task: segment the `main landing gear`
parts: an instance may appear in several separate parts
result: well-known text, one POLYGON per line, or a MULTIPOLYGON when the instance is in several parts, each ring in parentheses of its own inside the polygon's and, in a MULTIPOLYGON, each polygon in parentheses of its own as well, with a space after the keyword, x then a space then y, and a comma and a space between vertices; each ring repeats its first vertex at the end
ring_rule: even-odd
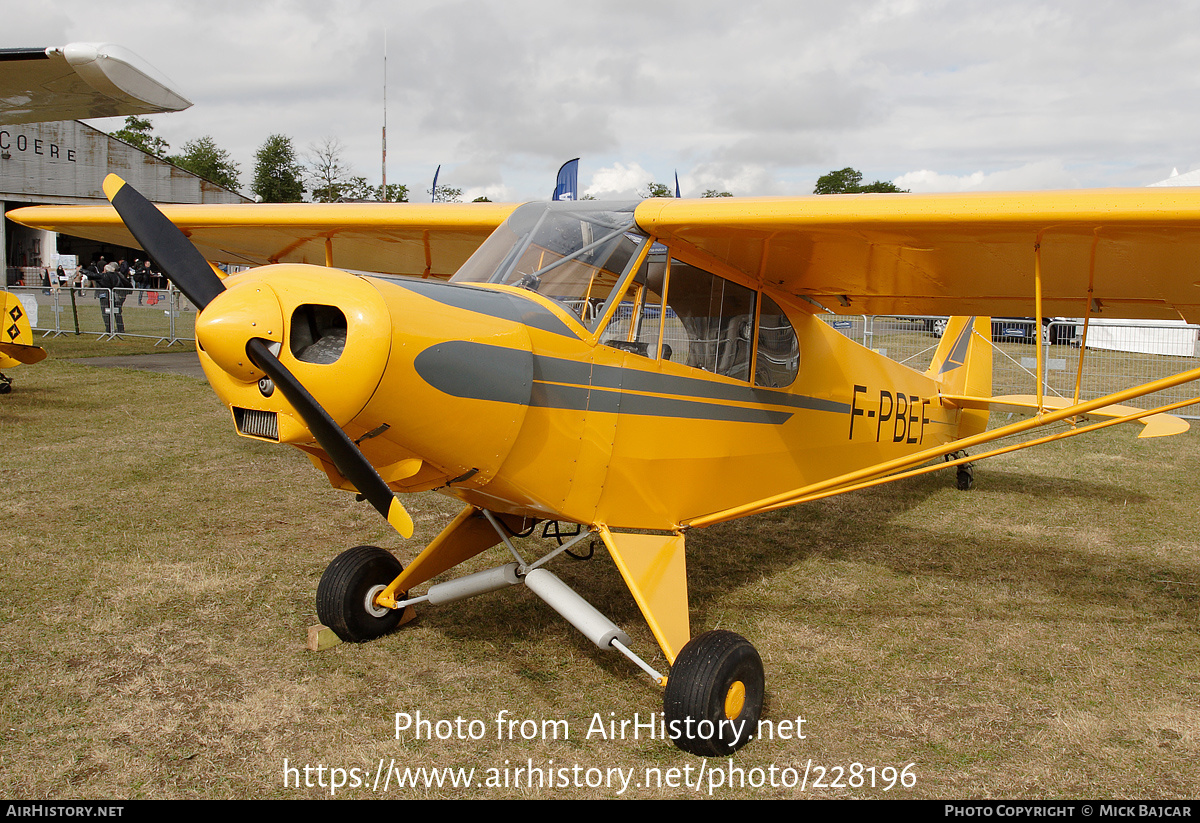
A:
POLYGON ((671 669, 664 695, 664 712, 670 732, 680 732, 673 740, 680 749, 699 756, 723 756, 731 754, 747 742, 756 734, 765 694, 765 681, 762 660, 755 648, 744 638, 732 632, 716 629, 692 639, 684 646, 671 669))
POLYGON ((518 561, 431 586, 425 595, 409 598, 407 593, 397 594, 394 608, 379 606, 377 599, 402 572, 402 564, 390 553, 373 545, 350 548, 329 564, 317 588, 317 617, 344 641, 363 642, 395 630, 406 607, 425 601, 437 605, 523 583, 601 649, 616 650, 634 662, 659 685, 664 685, 663 714, 667 733, 678 748, 699 756, 724 756, 734 753, 756 735, 766 693, 762 658, 746 639, 730 631, 709 631, 684 644, 666 678, 631 650, 631 638, 555 575, 540 566, 593 534, 587 529, 531 564, 524 561, 509 539, 509 535, 489 512, 483 512, 518 561))
POLYGON ((6 376, 0 373, 0 394, 7 394, 11 392, 12 378, 6 376))
POLYGON ((395 629, 399 623, 403 613, 402 609, 389 609, 375 605, 375 599, 403 570, 402 563, 389 552, 376 546, 359 546, 345 551, 331 562, 321 578, 317 592, 317 612, 320 622, 331 629, 345 642, 362 642, 379 637, 395 629))

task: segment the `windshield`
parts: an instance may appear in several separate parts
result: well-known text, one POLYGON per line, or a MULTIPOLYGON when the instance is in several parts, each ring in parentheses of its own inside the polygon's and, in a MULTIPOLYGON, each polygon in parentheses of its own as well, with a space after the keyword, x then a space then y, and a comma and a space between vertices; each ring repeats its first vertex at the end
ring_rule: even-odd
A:
POLYGON ((646 240, 634 224, 633 211, 635 203, 590 204, 586 202, 556 203, 530 203, 519 208, 471 257, 450 281, 456 283, 497 283, 529 289, 559 301, 585 325, 591 326, 599 317, 605 303, 646 240))

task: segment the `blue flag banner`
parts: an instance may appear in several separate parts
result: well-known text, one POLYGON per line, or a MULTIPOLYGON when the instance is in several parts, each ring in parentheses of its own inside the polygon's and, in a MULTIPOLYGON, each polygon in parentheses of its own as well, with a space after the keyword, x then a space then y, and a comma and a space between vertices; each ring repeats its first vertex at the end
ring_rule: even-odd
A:
POLYGON ((675 172, 675 196, 677 199, 681 198, 679 182, 677 170, 675 172))
POLYGON ((431 193, 431 202, 436 202, 437 194, 437 185, 438 177, 440 173, 440 163, 435 172, 431 193))
POLYGON ((579 158, 574 158, 561 166, 558 172, 557 181, 552 200, 556 201, 563 200, 578 200, 578 168, 579 158))

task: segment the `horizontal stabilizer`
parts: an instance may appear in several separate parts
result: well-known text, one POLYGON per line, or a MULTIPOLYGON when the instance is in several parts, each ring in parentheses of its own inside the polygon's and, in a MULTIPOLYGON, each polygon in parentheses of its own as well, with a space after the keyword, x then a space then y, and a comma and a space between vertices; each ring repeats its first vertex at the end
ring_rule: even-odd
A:
POLYGON ((0 355, 6 356, 26 365, 38 363, 45 359, 47 355, 46 350, 38 346, 6 343, 0 342, 0 355))
MULTIPOLYGON (((1039 411, 1036 395, 1010 395, 994 397, 981 397, 961 395, 943 395, 942 399, 951 402, 962 408, 987 410, 991 412, 1002 412, 1030 415, 1035 414, 1039 411)), ((1182 433, 1189 429, 1189 423, 1171 414, 1160 413, 1142 417, 1132 422, 1141 422, 1144 426, 1139 438, 1166 436, 1182 433)), ((1095 409, 1079 416, 1084 419, 1103 418, 1115 419, 1137 414, 1146 410, 1130 406, 1114 404, 1095 409)), ((1056 411, 1070 408, 1074 403, 1069 397, 1045 396, 1042 407, 1056 411)))

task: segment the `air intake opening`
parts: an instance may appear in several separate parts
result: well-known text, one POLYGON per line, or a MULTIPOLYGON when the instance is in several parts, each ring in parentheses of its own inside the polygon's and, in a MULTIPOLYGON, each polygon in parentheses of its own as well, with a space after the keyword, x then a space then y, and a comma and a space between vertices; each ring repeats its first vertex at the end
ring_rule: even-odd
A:
POLYGON ((237 430, 240 434, 278 442, 278 421, 276 412, 246 409, 239 407, 233 407, 232 409, 237 430))
POLYGON ((289 337, 290 350, 296 359, 305 362, 319 364, 330 364, 335 362, 344 350, 347 331, 347 321, 342 311, 335 306, 307 304, 300 306, 293 312, 289 337))

